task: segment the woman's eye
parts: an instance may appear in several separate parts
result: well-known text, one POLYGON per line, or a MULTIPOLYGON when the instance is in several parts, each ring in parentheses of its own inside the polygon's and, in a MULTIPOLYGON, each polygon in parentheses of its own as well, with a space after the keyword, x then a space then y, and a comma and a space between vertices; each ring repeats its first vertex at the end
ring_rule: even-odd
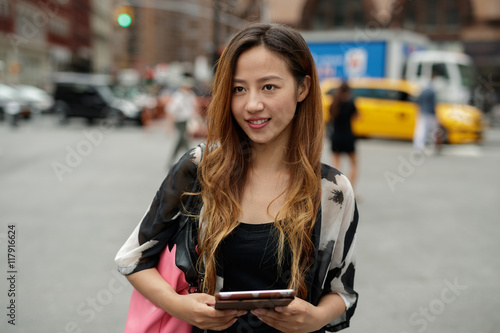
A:
POLYGON ((274 90, 275 88, 275 86, 270 84, 268 84, 264 86, 264 90, 269 91, 274 90))
POLYGON ((233 90, 234 93, 239 93, 244 91, 244 88, 240 86, 236 86, 238 87, 234 87, 233 90))

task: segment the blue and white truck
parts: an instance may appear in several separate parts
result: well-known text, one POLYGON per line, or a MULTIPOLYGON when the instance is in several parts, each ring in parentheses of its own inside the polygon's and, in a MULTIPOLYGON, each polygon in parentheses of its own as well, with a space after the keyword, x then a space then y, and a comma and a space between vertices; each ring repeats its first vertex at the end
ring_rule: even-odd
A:
POLYGON ((464 53, 434 50, 431 42, 426 36, 405 30, 398 30, 378 29, 374 30, 366 29, 366 31, 354 30, 314 31, 301 32, 315 59, 320 81, 330 77, 338 77, 344 79, 359 77, 367 77, 397 79, 405 79, 416 83, 422 86, 430 80, 432 68, 436 69, 439 74, 438 83, 439 88, 438 97, 439 101, 465 104, 471 102, 474 74, 474 67, 471 58, 464 53))

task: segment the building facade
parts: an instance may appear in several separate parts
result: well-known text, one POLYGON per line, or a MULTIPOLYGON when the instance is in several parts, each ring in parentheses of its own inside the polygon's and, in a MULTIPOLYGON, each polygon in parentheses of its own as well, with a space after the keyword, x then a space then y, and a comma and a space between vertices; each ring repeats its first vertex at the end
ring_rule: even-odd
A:
POLYGON ((1 0, 0 6, 0 80, 8 83, 31 82, 40 84, 43 78, 39 77, 39 71, 47 71, 49 64, 49 53, 46 47, 47 41, 50 35, 50 14, 39 9, 34 1, 27 1, 1 0))
POLYGON ((341 0, 309 0, 304 2, 301 21, 297 26, 304 30, 326 30, 340 28, 347 28, 362 27, 372 20, 372 16, 374 12, 374 2, 370 0, 353 0, 349 1, 341 0))
MULTIPOLYGON (((233 33, 250 21, 261 21, 265 11, 265 1, 259 0, 200 0, 178 1, 148 0, 128 0, 128 4, 133 13, 133 21, 131 25, 125 28, 115 24, 114 60, 118 69, 133 68, 142 71, 160 64, 177 62, 184 63, 193 63, 201 57, 206 58, 209 63, 213 63, 221 49, 233 33)), ((119 0, 115 0, 115 7, 119 7, 123 2, 119 0)))
POLYGON ((112 62, 109 50, 109 41, 111 37, 110 20, 111 0, 0 0, 0 82, 29 84, 44 87, 51 81, 51 73, 57 71, 102 72, 107 70, 112 62), (93 67, 94 60, 97 67, 93 67))

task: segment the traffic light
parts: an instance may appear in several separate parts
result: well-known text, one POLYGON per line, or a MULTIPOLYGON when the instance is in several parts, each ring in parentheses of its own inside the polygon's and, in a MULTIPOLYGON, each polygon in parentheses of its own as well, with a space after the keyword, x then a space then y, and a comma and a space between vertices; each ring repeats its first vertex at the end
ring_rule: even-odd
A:
POLYGON ((133 23, 134 19, 134 10, 132 6, 125 4, 120 4, 116 6, 115 11, 115 22, 120 26, 125 28, 130 26, 133 23))

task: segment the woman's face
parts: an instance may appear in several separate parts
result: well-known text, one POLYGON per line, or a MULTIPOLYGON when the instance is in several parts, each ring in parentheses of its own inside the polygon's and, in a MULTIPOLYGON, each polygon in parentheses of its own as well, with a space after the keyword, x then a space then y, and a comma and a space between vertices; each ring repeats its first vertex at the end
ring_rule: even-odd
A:
POLYGON ((233 88, 231 106, 232 114, 240 126, 254 144, 287 146, 291 134, 292 122, 296 109, 297 103, 303 101, 308 94, 310 82, 310 77, 306 77, 303 84, 298 86, 285 61, 275 54, 261 46, 257 46, 248 50, 241 54, 237 61, 235 73, 233 80, 233 88))

